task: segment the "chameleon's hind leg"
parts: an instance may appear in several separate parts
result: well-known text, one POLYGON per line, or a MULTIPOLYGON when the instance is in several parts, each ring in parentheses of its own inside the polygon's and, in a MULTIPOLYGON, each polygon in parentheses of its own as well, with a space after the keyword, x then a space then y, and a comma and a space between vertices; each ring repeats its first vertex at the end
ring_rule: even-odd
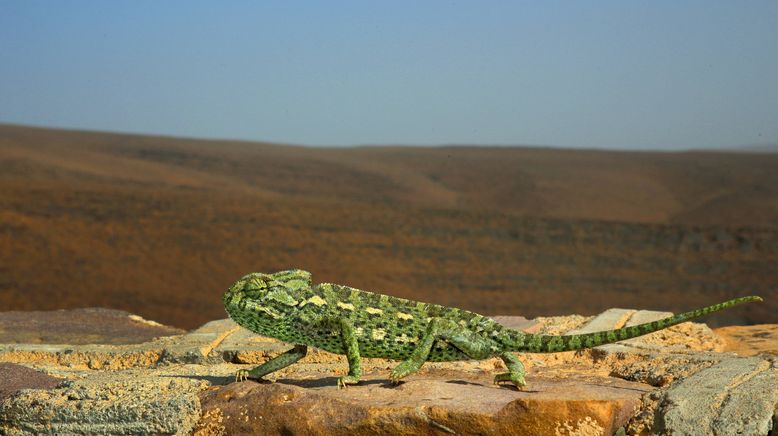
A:
POLYGON ((286 367, 296 362, 306 355, 307 351, 307 345, 295 345, 292 349, 275 357, 260 365, 250 370, 239 370, 236 374, 236 381, 243 381, 248 379, 257 380, 266 375, 286 367))
POLYGON ((526 384, 524 379, 525 369, 521 361, 512 352, 502 352, 500 356, 510 372, 497 374, 494 378, 494 383, 497 384, 506 381, 513 383, 520 391, 526 384))
POLYGON ((459 325, 453 321, 442 318, 434 318, 429 321, 427 331, 409 358, 398 365, 391 371, 390 378, 395 384, 402 378, 417 371, 428 358, 431 350, 436 340, 443 340, 453 345, 469 357, 476 359, 484 359, 494 354, 494 343, 480 335, 459 325))

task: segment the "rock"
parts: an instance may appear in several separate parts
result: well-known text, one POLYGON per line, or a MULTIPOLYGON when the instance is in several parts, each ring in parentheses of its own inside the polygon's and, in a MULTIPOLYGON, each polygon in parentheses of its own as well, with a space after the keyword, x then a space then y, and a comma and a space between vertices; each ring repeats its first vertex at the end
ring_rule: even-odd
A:
POLYGON ((274 383, 242 382, 208 390, 201 395, 203 417, 197 428, 204 433, 218 429, 227 434, 259 433, 264 434, 320 434, 324 435, 387 434, 612 434, 628 420, 640 405, 640 398, 650 387, 617 379, 579 375, 562 379, 529 377, 530 389, 524 392, 492 385, 490 373, 475 375, 441 371, 431 371, 421 376, 412 376, 397 387, 388 386, 386 377, 367 376, 361 385, 338 390, 332 377, 321 379, 319 374, 295 374, 296 379, 284 379, 274 383))
MULTIPOLYGON (((725 350, 727 342, 703 324, 687 322, 652 334, 617 343, 597 347, 591 352, 599 359, 610 360, 611 374, 630 380, 640 380, 656 386, 666 386, 641 412, 652 416, 653 422, 633 422, 629 429, 636 433, 642 428, 654 433, 701 434, 765 434, 771 429, 775 409, 778 404, 778 370, 774 359, 767 360, 759 358, 746 359, 709 351, 725 350), (693 354, 672 354, 667 351, 698 352, 693 354)), ((644 323, 667 317, 670 313, 612 309, 600 315, 574 333, 583 333, 644 323)), ((778 337, 778 329, 738 327, 726 330, 732 336, 759 338, 778 337)), ((750 349, 778 349, 778 340, 753 340, 750 349)))
POLYGON ((773 419, 778 401, 778 361, 755 358, 729 358, 678 382, 665 392, 655 416, 655 420, 652 432, 659 433, 698 434, 746 434, 751 435, 766 434, 773 429, 773 419))
MULTIPOLYGON (((723 349, 723 341, 709 328, 705 324, 686 322, 651 334, 612 344, 603 345, 595 348, 599 352, 604 353, 627 352, 641 350, 672 351, 719 351, 723 349)), ((582 327, 568 332, 568 334, 581 334, 633 326, 669 317, 674 314, 667 312, 649 311, 645 310, 609 309, 596 317, 582 327)))
POLYGON ((240 327, 229 319, 208 322, 199 328, 192 331, 182 336, 174 343, 168 345, 160 359, 162 363, 198 363, 215 362, 223 360, 215 350, 225 339, 238 331, 240 327))
POLYGON ((763 353, 767 354, 778 355, 778 324, 761 324, 763 325, 743 326, 732 326, 715 329, 715 333, 724 341, 723 351, 730 351, 742 356, 751 356, 763 353))
POLYGON ((99 308, 85 308, 80 309, 49 311, 20 311, 0 312, 0 344, 69 344, 73 345, 90 344, 134 344, 146 342, 157 337, 183 334, 183 330, 163 325, 123 311, 99 308))
POLYGON ((542 322, 535 320, 529 320, 520 316, 492 316, 491 318, 503 325, 512 329, 524 331, 530 333, 537 333, 542 327, 542 322))
POLYGON ((12 397, 0 402, 0 433, 9 434, 170 434, 189 434, 200 416, 200 404, 197 394, 208 386, 205 381, 162 374, 155 375, 152 371, 125 371, 97 371, 86 377, 62 384, 59 388, 50 390, 30 389, 21 391, 12 397))
POLYGON ((59 344, 55 345, 39 344, 0 344, 0 361, 23 363, 34 365, 52 365, 76 370, 80 369, 99 370, 118 370, 137 367, 149 367, 160 361, 165 345, 172 343, 161 340, 156 340, 140 344, 134 344, 122 346, 97 344, 79 345, 59 344))
POLYGON ((0 363, 0 402, 10 397, 23 389, 51 389, 57 386, 63 380, 52 377, 24 366, 11 363, 0 363))
MULTIPOLYGON (((233 383, 235 371, 263 362, 291 346, 252 334, 229 320, 215 320, 187 333, 135 342, 125 329, 107 329, 100 333, 103 343, 93 343, 96 336, 86 332, 80 341, 76 331, 91 332, 107 319, 104 311, 81 311, 78 330, 71 330, 74 344, 0 343, 0 361, 15 363, 0 365, 0 434, 71 433, 181 433, 216 434, 266 431, 293 434, 366 431, 389 432, 486 433, 599 434, 664 431, 685 434, 703 428, 713 431, 760 431, 773 425, 776 403, 774 358, 766 354, 745 358, 714 351, 726 345, 706 325, 689 323, 619 344, 578 352, 520 355, 528 370, 528 389, 522 392, 490 384, 494 374, 505 370, 500 359, 428 364, 398 387, 389 386, 387 377, 395 363, 381 359, 363 359, 364 383, 337 391, 336 377, 346 372, 345 357, 311 349, 305 359, 268 377, 278 383, 233 383), (703 411, 718 408, 715 414, 703 411)), ((594 318, 577 316, 544 318, 529 322, 522 318, 501 317, 505 324, 545 334, 561 334, 572 328, 589 331, 640 323, 667 314, 615 308, 594 318)), ((778 346, 772 335, 778 331, 767 326, 741 335, 760 340, 761 349, 778 346)), ((176 331, 123 315, 113 316, 118 325, 129 321, 156 328, 159 333, 176 331)), ((27 330, 31 338, 51 338, 56 336, 27 330)), ((42 314, 41 332, 51 327, 42 314)))

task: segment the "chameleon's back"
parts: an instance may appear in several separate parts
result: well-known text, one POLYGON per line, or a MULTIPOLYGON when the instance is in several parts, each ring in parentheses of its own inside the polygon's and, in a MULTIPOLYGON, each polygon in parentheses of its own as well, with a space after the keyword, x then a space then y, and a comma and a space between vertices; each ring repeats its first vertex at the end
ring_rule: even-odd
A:
MULTIPOLYGON (((503 327, 490 318, 465 310, 426 303, 364 291, 346 286, 331 284, 321 284, 312 289, 327 302, 327 310, 335 316, 348 318, 354 325, 359 344, 360 352, 364 357, 380 357, 401 360, 407 359, 426 332, 430 319, 437 317, 452 320, 473 331, 503 330, 503 327)), ((437 341, 430 352, 429 361, 444 361, 467 360, 467 356, 456 348, 443 341, 437 341)), ((327 351, 342 352, 337 349, 327 351)), ((321 330, 317 336, 325 333, 321 330)))

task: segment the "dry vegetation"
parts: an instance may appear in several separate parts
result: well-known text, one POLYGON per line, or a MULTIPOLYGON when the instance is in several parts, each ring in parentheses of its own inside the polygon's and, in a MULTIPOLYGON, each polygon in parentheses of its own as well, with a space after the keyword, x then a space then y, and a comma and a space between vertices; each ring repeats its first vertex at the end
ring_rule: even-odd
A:
POLYGON ((718 324, 776 322, 778 282, 778 154, 720 153, 636 153, 514 148, 375 148, 323 149, 221 141, 206 141, 0 126, 0 310, 38 310, 95 306, 123 309, 175 326, 192 327, 224 315, 219 296, 230 283, 246 272, 298 267, 313 271, 315 280, 329 281, 496 314, 547 315, 576 313, 591 314, 612 306, 683 310, 745 294, 763 294, 769 301, 715 316, 711 321, 718 324))

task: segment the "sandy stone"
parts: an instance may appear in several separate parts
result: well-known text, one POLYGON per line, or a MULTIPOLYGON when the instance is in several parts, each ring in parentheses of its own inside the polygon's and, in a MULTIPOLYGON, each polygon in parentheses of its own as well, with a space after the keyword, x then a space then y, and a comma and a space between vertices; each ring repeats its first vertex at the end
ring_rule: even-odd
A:
POLYGON ((60 366, 74 369, 109 370, 118 370, 136 367, 149 367, 158 363, 163 354, 165 341, 152 341, 142 344, 135 344, 123 346, 109 345, 70 345, 66 344, 56 345, 34 344, 0 344, 0 362, 6 362, 23 363, 31 365, 49 365, 60 366))
MULTIPOLYGON (((687 322, 646 335, 617 343, 604 345, 595 349, 604 352, 623 352, 636 351, 629 349, 668 351, 719 351, 723 349, 723 341, 717 336, 704 324, 691 322, 687 322)), ((634 326, 673 316, 670 312, 647 311, 643 310, 610 309, 595 317, 583 327, 571 331, 566 334, 582 334, 634 326)))
POLYGON ((28 389, 20 391, 12 397, 0 402, 0 434, 22 435, 57 434, 186 434, 191 431, 200 415, 200 404, 197 394, 208 386, 203 380, 163 375, 147 370, 131 370, 116 372, 97 371, 86 377, 59 384, 57 389, 28 389))

